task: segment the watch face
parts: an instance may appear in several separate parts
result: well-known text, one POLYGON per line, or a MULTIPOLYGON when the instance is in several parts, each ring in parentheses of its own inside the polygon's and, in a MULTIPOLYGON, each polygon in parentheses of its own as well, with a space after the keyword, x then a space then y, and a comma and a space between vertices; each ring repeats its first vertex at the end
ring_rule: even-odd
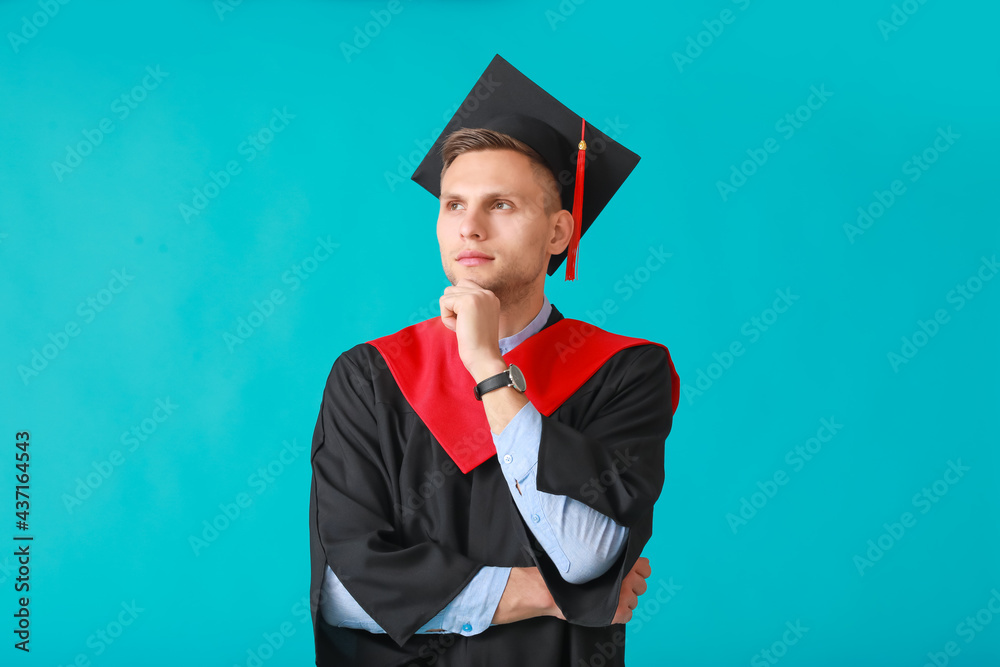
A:
POLYGON ((510 378, 513 385, 517 390, 523 393, 526 388, 525 380, 523 375, 519 368, 512 363, 509 367, 510 378))

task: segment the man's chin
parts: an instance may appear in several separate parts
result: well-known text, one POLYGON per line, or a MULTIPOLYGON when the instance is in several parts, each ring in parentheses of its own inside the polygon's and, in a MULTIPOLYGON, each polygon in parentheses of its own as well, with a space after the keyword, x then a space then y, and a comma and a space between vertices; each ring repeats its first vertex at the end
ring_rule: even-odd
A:
POLYGON ((483 276, 460 270, 456 271, 446 271, 446 278, 448 279, 452 286, 457 286, 458 282, 464 280, 473 282, 480 287, 485 289, 489 289, 484 283, 489 282, 484 279, 483 276))
POLYGON ((493 281, 494 268, 488 264, 484 265, 466 266, 457 263, 451 274, 451 279, 454 285, 460 279, 470 280, 485 288, 485 284, 493 281))

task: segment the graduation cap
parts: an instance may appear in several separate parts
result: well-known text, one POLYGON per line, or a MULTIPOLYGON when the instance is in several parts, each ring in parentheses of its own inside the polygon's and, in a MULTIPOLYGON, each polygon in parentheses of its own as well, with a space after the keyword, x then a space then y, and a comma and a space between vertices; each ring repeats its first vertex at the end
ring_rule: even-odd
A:
POLYGON ((443 166, 442 147, 450 133, 463 128, 485 128, 506 134, 526 144, 542 156, 561 187, 562 208, 572 211, 575 223, 570 243, 562 253, 551 256, 547 273, 553 274, 567 257, 566 280, 575 280, 579 240, 611 199, 639 161, 639 156, 613 140, 557 100, 497 54, 416 169, 411 178, 436 197, 440 197, 440 177, 443 166))

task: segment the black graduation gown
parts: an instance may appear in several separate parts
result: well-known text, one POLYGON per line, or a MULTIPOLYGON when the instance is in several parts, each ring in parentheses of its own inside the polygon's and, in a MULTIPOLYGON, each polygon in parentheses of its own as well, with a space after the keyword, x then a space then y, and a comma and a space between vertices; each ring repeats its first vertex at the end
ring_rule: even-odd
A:
MULTIPOLYGON (((631 570, 652 532, 652 509, 664 482, 664 443, 672 424, 671 369, 665 349, 648 343, 620 350, 550 416, 543 416, 536 480, 538 490, 573 497, 629 528, 628 547, 605 574, 585 584, 568 584, 534 538, 512 499, 495 456, 463 475, 404 398, 379 351, 364 342, 338 356, 328 377, 314 434, 311 457, 313 473, 310 506, 311 594, 317 665, 379 667, 403 665, 565 667, 597 664, 624 666, 625 624, 610 625, 617 607, 622 578, 631 570), (567 621, 548 616, 493 626, 469 638, 455 633, 414 634, 457 595, 484 565, 538 568, 567 621), (388 634, 330 626, 318 611, 319 593, 327 562, 358 603, 388 634)), ((564 317, 554 307, 545 328, 564 317)))

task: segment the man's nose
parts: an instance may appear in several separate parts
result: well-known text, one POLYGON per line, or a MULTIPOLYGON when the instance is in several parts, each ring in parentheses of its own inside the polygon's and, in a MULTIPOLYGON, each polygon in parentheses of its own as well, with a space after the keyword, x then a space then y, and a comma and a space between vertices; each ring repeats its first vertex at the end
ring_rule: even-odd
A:
POLYGON ((459 229, 460 234, 464 237, 477 236, 481 238, 485 236, 487 223, 486 214, 479 206, 473 206, 468 209, 463 217, 459 229))

